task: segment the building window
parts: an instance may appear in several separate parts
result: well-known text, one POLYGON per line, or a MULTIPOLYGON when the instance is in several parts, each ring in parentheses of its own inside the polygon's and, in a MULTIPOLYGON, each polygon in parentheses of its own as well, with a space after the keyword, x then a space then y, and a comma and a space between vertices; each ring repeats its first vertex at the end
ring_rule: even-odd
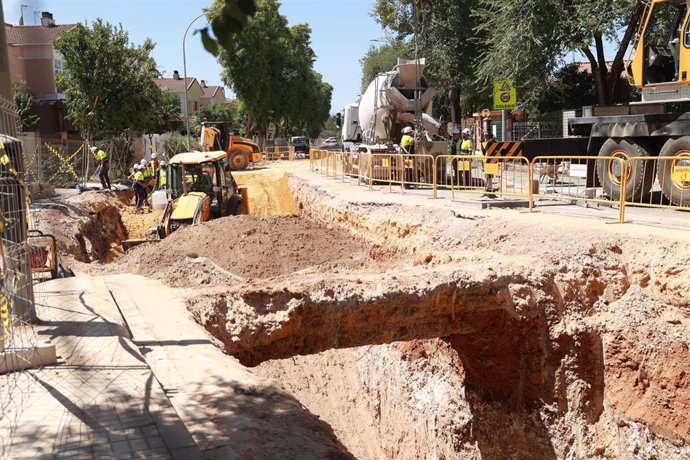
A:
POLYGON ((58 72, 63 70, 63 64, 61 60, 56 60, 58 59, 54 60, 54 68, 55 72, 58 72))
POLYGON ((193 111, 197 111, 198 109, 198 102, 194 101, 193 101, 192 105, 193 107, 193 111))

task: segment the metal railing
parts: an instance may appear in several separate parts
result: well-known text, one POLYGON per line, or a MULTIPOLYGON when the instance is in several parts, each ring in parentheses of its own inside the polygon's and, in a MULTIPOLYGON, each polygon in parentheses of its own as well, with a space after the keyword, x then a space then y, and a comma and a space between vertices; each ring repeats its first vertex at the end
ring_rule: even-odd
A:
POLYGON ((389 191, 393 191, 393 185, 399 186, 402 192, 407 188, 430 191, 436 199, 441 190, 449 191, 452 199, 459 193, 528 199, 530 211, 535 209, 537 201, 551 201, 575 204, 589 203, 618 208, 618 222, 625 222, 625 208, 632 206, 690 210, 690 153, 669 157, 610 157, 588 156, 536 157, 531 162, 522 157, 503 158, 499 157, 437 155, 405 155, 397 153, 342 152, 312 149, 309 156, 311 170, 330 177, 366 186, 372 191, 375 185, 388 186, 389 191))
POLYGON ((626 194, 623 206, 630 206, 656 208, 690 210, 690 151, 671 157, 632 157, 628 159, 626 175, 624 175, 626 194))
POLYGON ((530 212, 534 207, 535 198, 556 201, 596 203, 609 205, 618 203, 619 211, 619 222, 624 223, 624 208, 628 163, 623 157, 577 156, 566 156, 562 157, 537 157, 532 160, 530 171, 533 185, 530 189, 530 212), (611 178, 600 183, 597 174, 611 178))

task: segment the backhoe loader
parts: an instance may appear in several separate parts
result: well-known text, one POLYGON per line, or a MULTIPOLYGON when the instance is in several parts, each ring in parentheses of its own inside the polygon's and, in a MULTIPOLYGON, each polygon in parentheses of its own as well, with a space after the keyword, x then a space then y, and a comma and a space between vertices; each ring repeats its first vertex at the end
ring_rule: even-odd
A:
POLYGON ((151 230, 149 239, 122 241, 123 250, 143 243, 162 239, 182 227, 200 223, 221 217, 240 214, 246 211, 246 189, 239 189, 232 175, 228 162, 228 155, 225 151, 195 152, 178 153, 168 163, 168 187, 169 199, 159 224, 151 230))

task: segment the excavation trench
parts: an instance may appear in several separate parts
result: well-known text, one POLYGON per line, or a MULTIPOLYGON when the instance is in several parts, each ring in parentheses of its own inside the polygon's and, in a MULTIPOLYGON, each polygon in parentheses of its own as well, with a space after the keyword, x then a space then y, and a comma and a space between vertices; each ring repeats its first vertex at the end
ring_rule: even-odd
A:
POLYGON ((137 273, 160 279, 170 286, 190 288, 189 309, 195 319, 222 343, 228 353, 260 375, 277 380, 309 410, 331 426, 340 441, 356 458, 689 458, 690 454, 690 290, 690 245, 685 241, 640 234, 618 234, 569 223, 559 225, 513 213, 471 214, 426 205, 377 203, 368 195, 346 194, 294 177, 271 171, 238 175, 238 181, 254 186, 253 216, 229 217, 180 231, 158 244, 139 246, 108 266, 108 272, 137 273))
MULTIPOLYGON (((578 228, 578 241, 558 228, 545 235, 540 223, 511 222, 500 215, 476 218, 448 210, 386 205, 343 198, 296 178, 290 183, 302 220, 343 234, 341 241, 357 241, 358 264, 321 263, 292 274, 286 270, 266 279, 259 277, 237 281, 191 299, 188 305, 195 319, 223 343, 227 352, 261 375, 277 379, 309 409, 331 425, 343 444, 358 458, 418 458, 430 455, 435 458, 627 458, 656 455, 669 459, 689 456, 690 420, 686 408, 690 387, 687 285, 677 279, 690 279, 682 260, 690 261, 687 245, 675 244, 672 254, 651 252, 648 235, 627 239, 578 228), (534 235, 527 247, 524 234, 534 235)), ((669 248, 668 241, 658 240, 658 248, 669 248)), ((318 231, 308 238, 318 241, 318 231)))

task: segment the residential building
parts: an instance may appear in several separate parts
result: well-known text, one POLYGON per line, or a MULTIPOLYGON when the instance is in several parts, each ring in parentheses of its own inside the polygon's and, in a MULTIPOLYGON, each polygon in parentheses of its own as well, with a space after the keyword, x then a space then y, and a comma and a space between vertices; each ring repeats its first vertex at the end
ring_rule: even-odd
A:
POLYGON ((201 79, 200 84, 204 92, 204 94, 201 99, 201 106, 207 106, 212 105, 216 103, 225 103, 226 101, 224 87, 220 86, 208 86, 205 81, 201 79))
POLYGON ((73 29, 77 24, 68 24, 60 25, 56 24, 50 12, 42 12, 41 25, 17 25, 5 24, 10 72, 12 82, 23 86, 36 100, 33 110, 41 119, 39 129, 42 134, 52 135, 72 130, 70 124, 65 118, 66 111, 64 103, 64 94, 60 93, 56 83, 56 73, 62 69, 63 63, 63 56, 54 48, 53 43, 64 33, 73 29))
POLYGON ((185 87, 187 90, 188 111, 190 118, 202 107, 211 105, 217 102, 226 102, 225 92, 223 86, 211 86, 206 84, 205 80, 198 80, 194 77, 187 77, 185 80, 176 69, 173 73, 172 78, 160 78, 153 81, 163 90, 171 91, 179 95, 181 111, 181 115, 184 116, 184 99, 185 87))

